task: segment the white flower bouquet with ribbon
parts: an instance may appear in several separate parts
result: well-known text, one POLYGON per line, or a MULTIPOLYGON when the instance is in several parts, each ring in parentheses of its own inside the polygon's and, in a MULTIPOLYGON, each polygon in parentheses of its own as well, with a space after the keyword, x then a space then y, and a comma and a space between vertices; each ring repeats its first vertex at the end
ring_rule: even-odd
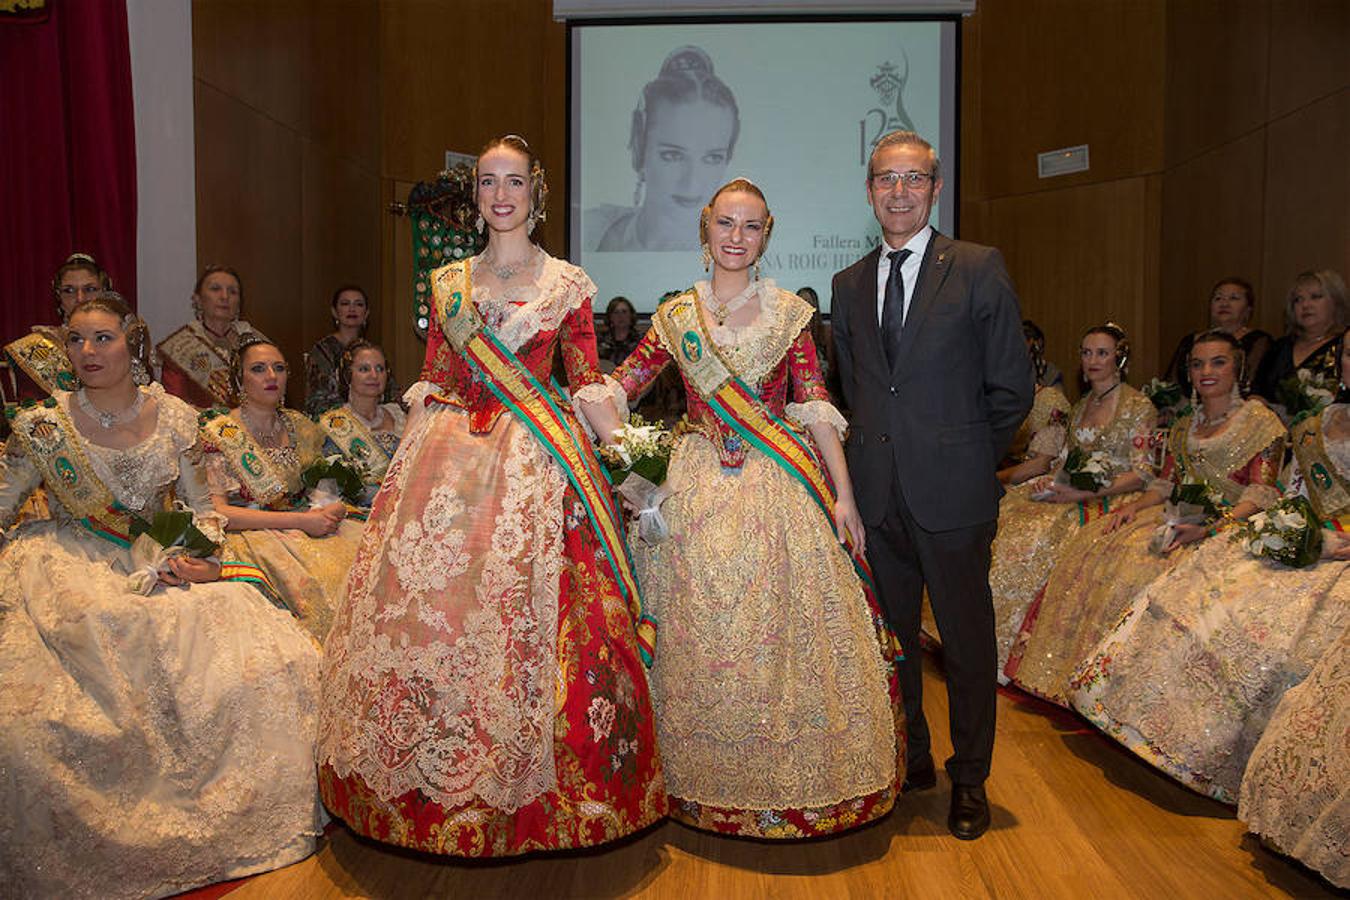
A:
POLYGON ((1080 447, 1076 446, 1069 450, 1063 466, 1063 475, 1071 486, 1076 489, 1095 493, 1110 484, 1113 479, 1112 467, 1108 456, 1103 450, 1088 452, 1080 447))
POLYGON ((340 455, 334 454, 313 463, 301 474, 301 480, 308 493, 307 499, 310 507, 316 508, 335 502, 342 502, 357 507, 362 506, 366 491, 363 469, 340 455))
POLYGON ((673 444, 672 432, 655 424, 648 423, 634 413, 628 423, 620 426, 613 434, 614 443, 599 447, 599 456, 609 473, 616 490, 637 513, 639 536, 648 543, 657 544, 669 537, 669 528, 660 511, 660 505, 670 492, 665 483, 673 444))
POLYGON ((1267 558, 1290 567, 1301 568, 1314 564, 1321 556, 1323 537, 1321 525, 1309 501, 1301 496, 1281 500, 1268 510, 1254 513, 1232 537, 1252 556, 1267 558))
POLYGON ((161 574, 170 572, 169 563, 172 558, 182 557, 211 558, 217 553, 219 546, 194 525, 192 511, 180 503, 172 510, 157 512, 150 523, 137 516, 131 517, 130 533, 132 540, 130 551, 132 571, 128 578, 128 590, 147 597, 159 582, 161 574))
POLYGON ((1150 541, 1149 548, 1154 553, 1162 554, 1175 541, 1177 525, 1202 525, 1220 518, 1220 508, 1226 503, 1221 495, 1213 491, 1203 482, 1185 481, 1174 486, 1170 496, 1164 505, 1164 522, 1156 530, 1150 541))

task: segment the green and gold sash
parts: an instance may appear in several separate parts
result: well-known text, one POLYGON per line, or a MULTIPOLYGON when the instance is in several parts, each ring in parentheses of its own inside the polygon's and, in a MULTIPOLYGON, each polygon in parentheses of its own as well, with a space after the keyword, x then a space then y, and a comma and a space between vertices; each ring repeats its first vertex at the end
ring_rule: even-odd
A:
POLYGON ((255 503, 267 508, 291 508, 291 497, 301 490, 302 461, 313 454, 314 447, 306 447, 305 432, 314 430, 314 424, 294 410, 282 409, 289 433, 297 444, 296 464, 279 464, 256 442, 245 426, 229 414, 206 415, 200 430, 204 441, 221 452, 232 473, 255 503))
POLYGON ((483 321, 472 301, 470 266, 466 261, 443 267, 432 274, 436 313, 445 337, 516 419, 533 433, 548 453, 557 461, 580 496, 593 529, 609 561, 633 621, 639 652, 650 667, 656 639, 656 620, 643 610, 641 597, 608 478, 585 439, 563 413, 554 397, 498 338, 483 321))
POLYGON ((130 514, 115 498, 112 492, 96 473, 84 449, 84 442, 64 408, 53 398, 49 398, 40 405, 23 411, 15 420, 12 439, 19 441, 25 453, 39 471, 46 486, 76 521, 93 533, 125 548, 130 546, 130 514))
POLYGON ((374 431, 344 406, 320 414, 318 421, 340 452, 366 469, 373 483, 379 484, 393 458, 376 439, 374 431))
MULTIPOLYGON (((662 304, 653 318, 653 324, 666 348, 673 356, 686 379, 724 424, 761 451, 802 485, 837 534, 839 529, 835 516, 835 492, 813 448, 794 426, 772 413, 725 359, 708 333, 695 292, 691 290, 662 304)), ((871 572, 867 562, 850 553, 855 568, 869 591, 874 588, 871 572)))
POLYGON ((230 384, 230 361, 228 352, 221 349, 209 336, 199 322, 191 322, 173 333, 159 345, 158 352, 165 361, 170 363, 187 377, 207 396, 214 398, 214 403, 229 404, 233 400, 230 384))
POLYGON ((47 329, 37 329, 7 345, 4 349, 12 361, 48 395, 55 390, 73 391, 79 387, 78 380, 63 347, 58 339, 54 339, 47 329))
POLYGON ((1292 431, 1293 451, 1304 480, 1312 505, 1328 527, 1342 531, 1341 522, 1350 523, 1350 485, 1344 480, 1327 453, 1322 430, 1322 413, 1301 422, 1292 431))

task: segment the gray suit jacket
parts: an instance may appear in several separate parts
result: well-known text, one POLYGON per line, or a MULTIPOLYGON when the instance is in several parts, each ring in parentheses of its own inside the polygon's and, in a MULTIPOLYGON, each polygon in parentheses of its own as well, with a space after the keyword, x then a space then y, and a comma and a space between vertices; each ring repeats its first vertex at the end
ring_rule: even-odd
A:
POLYGON ((860 513, 868 526, 880 525, 892 495, 893 479, 898 478, 905 501, 918 524, 927 531, 943 531, 995 520, 1002 491, 995 474, 997 465, 1033 403, 1035 381, 1022 334, 1019 302, 998 250, 933 234, 922 262, 894 367, 887 366, 876 309, 876 271, 880 247, 833 277, 832 326, 843 393, 853 414, 846 452, 860 513))

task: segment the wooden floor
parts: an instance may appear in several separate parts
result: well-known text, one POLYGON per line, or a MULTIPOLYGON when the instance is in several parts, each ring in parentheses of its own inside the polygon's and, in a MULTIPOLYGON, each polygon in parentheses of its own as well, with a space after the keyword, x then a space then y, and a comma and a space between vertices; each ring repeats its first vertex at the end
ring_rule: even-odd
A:
MULTIPOLYGON (((668 822, 617 845, 584 854, 566 854, 513 862, 467 863, 399 851, 355 838, 345 827, 334 830, 316 855, 291 867, 246 881, 228 894, 230 900, 293 898, 525 897, 534 900, 557 897, 744 898, 907 897, 1152 898, 1333 897, 1324 880, 1266 849, 1246 833, 1229 808, 1194 794, 1141 763, 1072 716, 1014 692, 1000 696, 998 735, 989 792, 994 826, 980 841, 961 842, 948 835, 945 826, 949 787, 944 774, 935 790, 903 796, 890 817, 858 832, 818 842, 777 844, 714 837, 668 822)), ((942 759, 950 752, 946 736, 946 697, 940 673, 929 669, 925 703, 942 759)))

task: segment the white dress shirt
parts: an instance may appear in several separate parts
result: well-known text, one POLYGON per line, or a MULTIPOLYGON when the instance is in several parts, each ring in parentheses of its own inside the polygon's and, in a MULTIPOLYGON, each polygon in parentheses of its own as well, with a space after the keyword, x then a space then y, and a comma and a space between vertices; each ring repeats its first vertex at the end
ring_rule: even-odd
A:
POLYGON ((901 321, 903 323, 910 307, 924 255, 931 238, 933 230, 931 226, 926 226, 901 247, 891 247, 883 237, 877 267, 876 310, 878 325, 882 322, 886 286, 890 275, 891 265, 889 254, 895 250, 910 249, 911 255, 901 264, 900 273, 903 279, 904 295, 903 311, 901 321))

